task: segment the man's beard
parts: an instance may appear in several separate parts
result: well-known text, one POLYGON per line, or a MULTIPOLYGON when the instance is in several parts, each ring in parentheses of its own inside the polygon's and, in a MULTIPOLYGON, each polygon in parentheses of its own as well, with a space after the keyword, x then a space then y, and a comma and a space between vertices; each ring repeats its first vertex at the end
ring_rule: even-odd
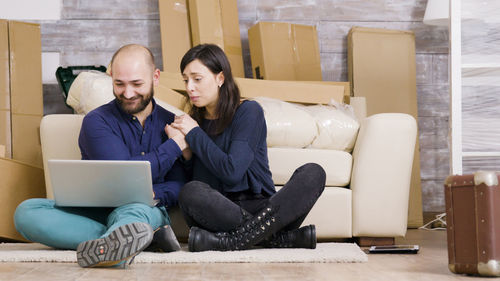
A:
POLYGON ((152 84, 151 83, 151 88, 149 94, 144 96, 143 95, 139 95, 138 96, 133 98, 141 99, 138 105, 134 107, 126 107, 124 104, 124 100, 127 100, 122 96, 118 96, 113 89, 113 93, 116 99, 118 104, 122 110, 128 114, 133 115, 138 113, 142 111, 148 106, 152 99, 154 95, 154 89, 152 84))

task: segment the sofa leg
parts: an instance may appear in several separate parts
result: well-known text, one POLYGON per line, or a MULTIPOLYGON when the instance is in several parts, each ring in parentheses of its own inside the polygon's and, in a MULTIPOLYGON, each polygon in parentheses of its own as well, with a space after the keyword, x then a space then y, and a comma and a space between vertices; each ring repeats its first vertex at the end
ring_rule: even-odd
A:
POLYGON ((394 245, 395 243, 395 238, 393 237, 355 237, 355 242, 361 247, 375 246, 388 245, 394 245))

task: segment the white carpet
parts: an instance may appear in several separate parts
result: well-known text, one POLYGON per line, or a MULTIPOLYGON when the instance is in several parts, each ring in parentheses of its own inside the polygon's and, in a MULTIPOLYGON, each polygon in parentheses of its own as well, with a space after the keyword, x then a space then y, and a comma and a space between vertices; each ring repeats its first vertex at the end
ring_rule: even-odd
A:
MULTIPOLYGON (((314 263, 344 263, 365 262, 369 261, 367 256, 355 243, 318 243, 316 249, 256 249, 243 251, 221 252, 212 251, 193 253, 187 251, 187 245, 184 245, 181 251, 170 253, 161 253, 143 252, 135 258, 134 263, 314 263)), ((75 251, 68 251, 58 250, 36 243, 2 243, 0 246, 0 262, 76 262, 76 255, 75 251)))

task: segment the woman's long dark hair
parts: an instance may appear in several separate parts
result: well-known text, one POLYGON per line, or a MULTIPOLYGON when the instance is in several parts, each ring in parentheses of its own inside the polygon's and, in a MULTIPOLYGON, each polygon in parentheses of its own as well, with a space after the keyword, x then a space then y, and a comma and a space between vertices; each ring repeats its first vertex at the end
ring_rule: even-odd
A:
MULTIPOLYGON (((219 95, 216 109, 215 134, 219 134, 223 132, 226 127, 230 124, 235 113, 240 103, 240 91, 233 78, 229 62, 223 50, 215 44, 201 44, 190 49, 182 58, 180 66, 181 74, 188 64, 197 59, 213 73, 216 74, 222 72, 224 76, 224 82, 219 89, 219 95)), ((201 108, 194 106, 192 106, 189 113, 199 124, 205 116, 206 112, 205 106, 201 108)))

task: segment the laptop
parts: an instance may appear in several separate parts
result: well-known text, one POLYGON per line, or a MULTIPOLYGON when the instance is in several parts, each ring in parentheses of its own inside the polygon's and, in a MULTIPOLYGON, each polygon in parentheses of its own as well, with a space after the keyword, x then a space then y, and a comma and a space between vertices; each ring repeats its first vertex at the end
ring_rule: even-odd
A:
POLYGON ((56 206, 67 207, 116 207, 131 203, 142 203, 151 206, 155 206, 158 200, 154 200, 150 163, 147 161, 127 161, 105 160, 61 160, 49 159, 47 163, 56 206))

